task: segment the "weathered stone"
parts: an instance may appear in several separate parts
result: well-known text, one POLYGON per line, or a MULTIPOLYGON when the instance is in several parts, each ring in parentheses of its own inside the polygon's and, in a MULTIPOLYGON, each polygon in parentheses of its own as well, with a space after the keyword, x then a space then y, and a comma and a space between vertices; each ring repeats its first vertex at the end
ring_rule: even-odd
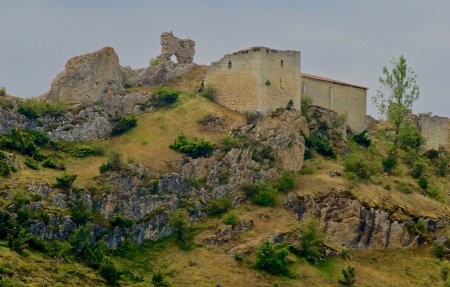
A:
POLYGON ((50 91, 41 96, 43 100, 56 101, 61 101, 75 104, 86 103, 93 103, 102 99, 105 95, 112 97, 117 93, 122 91, 123 81, 123 75, 120 68, 119 59, 113 48, 109 47, 105 47, 97 51, 72 58, 65 64, 65 70, 62 72, 53 80, 50 91))
POLYGON ((332 193, 323 198, 316 198, 307 195, 301 196, 294 193, 289 193, 285 200, 284 204, 287 209, 291 210, 298 219, 307 218, 317 218, 326 233, 328 242, 331 242, 334 246, 358 249, 391 248, 413 246, 418 244, 418 237, 408 231, 408 224, 415 224, 411 221, 405 221, 401 222, 391 219, 388 213, 381 209, 369 208, 365 206, 359 201, 343 194, 332 193))
POLYGON ((163 62, 171 61, 171 56, 175 55, 177 59, 177 63, 181 65, 185 65, 193 63, 193 59, 195 52, 195 41, 188 39, 181 39, 176 37, 170 32, 165 32, 161 34, 161 52, 157 59, 163 62))
POLYGON ((240 220, 236 225, 232 226, 227 226, 218 231, 213 235, 202 241, 206 245, 214 245, 219 246, 231 241, 232 240, 236 239, 239 234, 244 232, 251 228, 253 225, 253 221, 251 220, 240 220))

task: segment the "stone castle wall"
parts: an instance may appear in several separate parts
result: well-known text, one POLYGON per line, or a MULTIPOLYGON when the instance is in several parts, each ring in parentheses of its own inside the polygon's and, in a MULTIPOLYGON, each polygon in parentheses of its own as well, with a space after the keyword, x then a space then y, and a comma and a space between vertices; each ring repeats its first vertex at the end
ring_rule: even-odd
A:
POLYGON ((367 90, 366 88, 318 77, 314 78, 309 76, 303 75, 302 78, 302 97, 306 96, 312 99, 313 105, 319 106, 336 112, 340 114, 346 115, 347 125, 355 132, 360 132, 366 129, 366 121, 365 119, 367 107, 367 90))
POLYGON ((205 86, 209 85, 213 87, 217 90, 216 101, 221 104, 231 109, 243 112, 248 111, 258 111, 264 113, 278 108, 285 107, 292 101, 294 108, 300 109, 300 51, 282 51, 261 47, 255 47, 249 49, 226 55, 219 62, 213 62, 208 69, 204 82, 205 86))
POLYGON ((437 150, 441 147, 443 147, 450 151, 450 120, 446 117, 432 116, 430 112, 426 114, 420 114, 416 115, 417 123, 422 135, 426 140, 425 145, 425 149, 428 150, 433 149, 437 150))

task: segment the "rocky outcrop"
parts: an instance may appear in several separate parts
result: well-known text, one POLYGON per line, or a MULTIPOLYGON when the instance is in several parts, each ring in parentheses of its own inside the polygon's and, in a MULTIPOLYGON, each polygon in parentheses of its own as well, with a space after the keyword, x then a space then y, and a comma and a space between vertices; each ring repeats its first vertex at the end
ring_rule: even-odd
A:
POLYGON ((308 111, 308 113, 306 116, 309 120, 309 127, 311 136, 317 138, 329 140, 333 145, 336 148, 345 154, 347 151, 347 129, 350 130, 350 128, 346 127, 345 121, 345 117, 335 112, 322 107, 316 106, 311 106, 308 111))
POLYGON ((197 65, 193 63, 181 65, 169 61, 165 62, 159 62, 157 65, 139 69, 133 70, 129 66, 122 68, 122 69, 127 83, 132 86, 139 86, 156 85, 164 83, 170 80, 180 76, 184 74, 196 66, 197 65))
POLYGON ((66 63, 64 71, 59 74, 53 81, 50 90, 42 96, 42 99, 52 101, 61 101, 75 104, 86 103, 94 103, 105 96, 112 97, 123 89, 123 75, 119 63, 119 59, 113 48, 109 47, 105 47, 97 51, 79 56, 73 57, 66 63))
POLYGON ((6 134, 10 133, 12 128, 16 128, 31 129, 36 127, 36 123, 34 121, 30 120, 21 114, 17 113, 17 111, 13 110, 6 110, 0 107, 0 134, 6 134))
POLYGON ((288 170, 296 171, 300 170, 303 165, 303 158, 305 150, 305 145, 304 138, 299 134, 309 135, 308 126, 305 118, 301 116, 300 112, 293 110, 285 110, 280 114, 262 118, 254 123, 240 128, 240 129, 235 132, 236 135, 244 135, 252 137, 258 141, 260 141, 263 146, 270 146, 277 158, 277 163, 279 167, 288 170))
POLYGON ((220 246, 231 241, 236 239, 240 234, 250 229, 254 224, 252 220, 241 220, 236 224, 232 226, 228 225, 223 228, 219 230, 213 235, 203 240, 203 244, 208 245, 213 245, 220 246))
MULTIPOLYGON (((350 196, 343 191, 339 192, 333 192, 321 198, 307 195, 299 195, 293 192, 288 194, 284 203, 285 207, 293 212, 296 217, 300 220, 306 218, 314 218, 318 219, 327 236, 327 240, 335 246, 356 249, 391 248, 413 246, 418 244, 424 240, 416 231, 414 219, 409 217, 401 210, 389 211, 378 208, 366 206, 357 199, 350 196)), ((431 219, 425 219, 430 232, 435 231, 439 223, 431 219)))
POLYGON ((37 129, 47 134, 52 139, 59 139, 69 141, 88 141, 106 138, 110 136, 112 128, 112 124, 110 121, 110 116, 102 109, 94 107, 88 107, 88 108, 78 111, 69 112, 61 116, 39 118, 36 122, 39 126, 37 129))
POLYGON ((256 183, 279 178, 281 169, 290 170, 298 170, 302 167, 305 147, 304 138, 300 135, 301 131, 308 133, 306 121, 298 111, 287 110, 276 116, 263 118, 251 124, 242 127, 232 133, 238 142, 244 142, 224 153, 218 150, 212 157, 192 159, 185 158, 178 162, 184 178, 191 179, 206 179, 206 185, 210 187, 209 195, 214 198, 219 198, 226 194, 237 190, 247 183, 256 183))

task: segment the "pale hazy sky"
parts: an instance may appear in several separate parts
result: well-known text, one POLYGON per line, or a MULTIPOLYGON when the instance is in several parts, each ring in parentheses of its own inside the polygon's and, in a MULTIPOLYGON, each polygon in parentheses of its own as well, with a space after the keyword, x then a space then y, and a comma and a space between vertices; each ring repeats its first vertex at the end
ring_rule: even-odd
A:
MULTIPOLYGON (((369 97, 373 95, 379 87, 378 80, 383 67, 393 58, 403 54, 418 76, 421 95, 414 108, 416 112, 430 112, 444 116, 450 116, 450 0, 378 0, 374 1, 358 0, 311 1, 289 0, 219 1, 209 0, 179 1, 109 0, 0 0, 0 86, 5 86, 10 94, 25 97, 37 96, 48 90, 52 79, 62 70, 66 61, 73 56, 96 50, 106 45, 114 47, 119 56, 121 64, 136 67, 145 67, 150 58, 156 56, 160 51, 159 36, 161 32, 173 30, 175 35, 182 38, 190 38, 196 41, 195 62, 205 64, 218 60, 227 53, 258 45, 279 49, 302 50, 302 72, 320 75, 369 87, 369 97)), ((368 112, 373 115, 376 111, 369 102, 368 112)))

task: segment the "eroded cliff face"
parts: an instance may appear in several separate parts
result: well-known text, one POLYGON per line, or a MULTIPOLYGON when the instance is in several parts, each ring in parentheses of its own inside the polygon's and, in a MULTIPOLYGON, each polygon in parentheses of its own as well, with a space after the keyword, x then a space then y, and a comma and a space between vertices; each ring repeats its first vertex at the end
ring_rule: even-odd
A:
MULTIPOLYGON (((302 220, 306 218, 316 218, 326 233, 328 242, 339 248, 341 247, 357 249, 395 248, 400 247, 415 246, 426 240, 416 231, 415 224, 418 220, 413 218, 400 209, 396 210, 384 210, 380 208, 373 207, 369 207, 343 190, 339 192, 336 191, 321 197, 316 197, 308 195, 300 195, 294 192, 288 194, 283 205, 289 210, 291 210, 298 220, 302 220)), ((432 233, 443 226, 446 222, 428 218, 423 219, 427 226, 428 232, 432 233)))
POLYGON ((59 74, 52 82, 50 90, 46 94, 42 95, 42 99, 52 101, 57 101, 75 104, 86 103, 94 103, 102 99, 106 96, 113 96, 123 90, 123 76, 119 62, 119 58, 112 47, 105 47, 97 51, 72 58, 66 63, 64 71, 59 74))

